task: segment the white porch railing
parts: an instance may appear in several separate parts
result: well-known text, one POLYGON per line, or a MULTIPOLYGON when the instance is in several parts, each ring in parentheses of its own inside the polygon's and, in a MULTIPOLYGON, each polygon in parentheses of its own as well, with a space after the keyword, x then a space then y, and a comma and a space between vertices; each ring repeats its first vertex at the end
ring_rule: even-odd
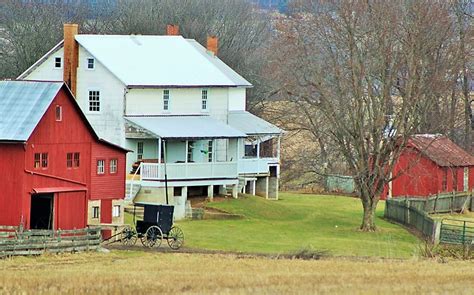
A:
MULTIPOLYGON (((238 178, 238 162, 210 162, 208 163, 170 163, 166 164, 167 176, 168 180, 178 179, 182 180, 189 179, 227 178, 238 178)), ((141 180, 164 180, 165 174, 165 164, 149 163, 142 163, 140 177, 141 175, 141 180)))
POLYGON ((239 165, 238 170, 239 174, 261 174, 268 173, 269 171, 269 164, 274 164, 279 162, 278 158, 245 158, 239 160, 239 165))

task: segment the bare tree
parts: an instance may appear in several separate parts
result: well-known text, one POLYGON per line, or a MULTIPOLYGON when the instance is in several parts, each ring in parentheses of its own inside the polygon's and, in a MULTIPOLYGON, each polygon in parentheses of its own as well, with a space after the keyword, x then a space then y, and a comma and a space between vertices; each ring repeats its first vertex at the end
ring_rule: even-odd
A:
POLYGON ((414 133, 428 132, 439 127, 429 114, 435 113, 440 95, 451 91, 451 84, 446 80, 451 69, 453 55, 451 39, 453 33, 447 4, 429 1, 352 1, 348 2, 306 1, 290 17, 283 20, 279 26, 280 34, 275 46, 286 53, 274 59, 279 70, 272 76, 278 83, 277 90, 298 106, 294 111, 298 111, 304 119, 301 121, 306 128, 324 133, 334 144, 332 148, 342 155, 354 179, 364 210, 361 229, 365 231, 375 231, 375 210, 384 187, 394 176, 391 172, 405 144, 414 133), (313 124, 319 116, 324 122, 313 124))

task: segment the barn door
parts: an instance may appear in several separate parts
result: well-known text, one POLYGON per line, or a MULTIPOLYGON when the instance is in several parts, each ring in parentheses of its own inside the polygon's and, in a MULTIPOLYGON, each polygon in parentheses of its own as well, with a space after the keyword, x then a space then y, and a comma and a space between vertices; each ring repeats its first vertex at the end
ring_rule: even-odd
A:
POLYGON ((53 194, 33 194, 31 198, 30 221, 30 229, 42 229, 49 230, 53 228, 53 219, 54 199, 53 194))

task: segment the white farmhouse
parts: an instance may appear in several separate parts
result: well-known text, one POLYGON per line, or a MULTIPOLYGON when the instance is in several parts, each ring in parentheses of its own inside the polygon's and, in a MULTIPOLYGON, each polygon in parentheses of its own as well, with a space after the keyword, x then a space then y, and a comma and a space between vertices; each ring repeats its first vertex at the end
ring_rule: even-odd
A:
POLYGON ((279 156, 281 129, 246 111, 246 89, 253 86, 217 57, 217 37, 208 37, 207 49, 193 39, 186 39, 179 35, 177 26, 168 26, 166 36, 122 35, 88 35, 78 34, 78 26, 74 24, 64 24, 64 39, 21 75, 19 79, 34 80, 65 81, 74 93, 79 104, 94 127, 101 137, 134 151, 127 156, 127 168, 130 173, 127 178, 128 198, 141 203, 167 203, 176 205, 176 217, 183 217, 187 198, 206 195, 211 198, 215 195, 228 193, 235 197, 240 192, 255 194, 271 199, 278 199, 279 156))

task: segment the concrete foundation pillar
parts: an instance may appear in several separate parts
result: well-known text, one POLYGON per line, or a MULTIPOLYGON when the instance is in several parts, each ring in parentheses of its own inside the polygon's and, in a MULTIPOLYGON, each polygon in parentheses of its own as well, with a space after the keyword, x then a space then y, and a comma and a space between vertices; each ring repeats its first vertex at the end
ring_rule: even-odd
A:
POLYGON ((208 190, 207 195, 210 201, 213 201, 214 190, 214 186, 213 185, 209 185, 208 188, 208 190))
POLYGON ((180 220, 185 218, 186 212, 187 192, 187 187, 182 187, 181 196, 174 196, 174 203, 175 207, 174 212, 174 219, 176 220, 180 220))
POLYGON ((255 196, 256 194, 256 180, 252 180, 254 181, 251 181, 251 188, 252 186, 251 194, 255 196))
POLYGON ((278 200, 279 182, 279 181, 278 177, 269 177, 268 184, 268 199, 277 200, 278 200))
POLYGON ((238 185, 236 184, 237 185, 233 185, 232 190, 232 197, 236 199, 238 198, 238 185))
POLYGON ((226 189, 224 185, 219 185, 219 195, 224 196, 227 194, 227 193, 226 189))
POLYGON ((268 198, 268 193, 269 177, 258 177, 256 181, 256 195, 266 198, 268 198))

